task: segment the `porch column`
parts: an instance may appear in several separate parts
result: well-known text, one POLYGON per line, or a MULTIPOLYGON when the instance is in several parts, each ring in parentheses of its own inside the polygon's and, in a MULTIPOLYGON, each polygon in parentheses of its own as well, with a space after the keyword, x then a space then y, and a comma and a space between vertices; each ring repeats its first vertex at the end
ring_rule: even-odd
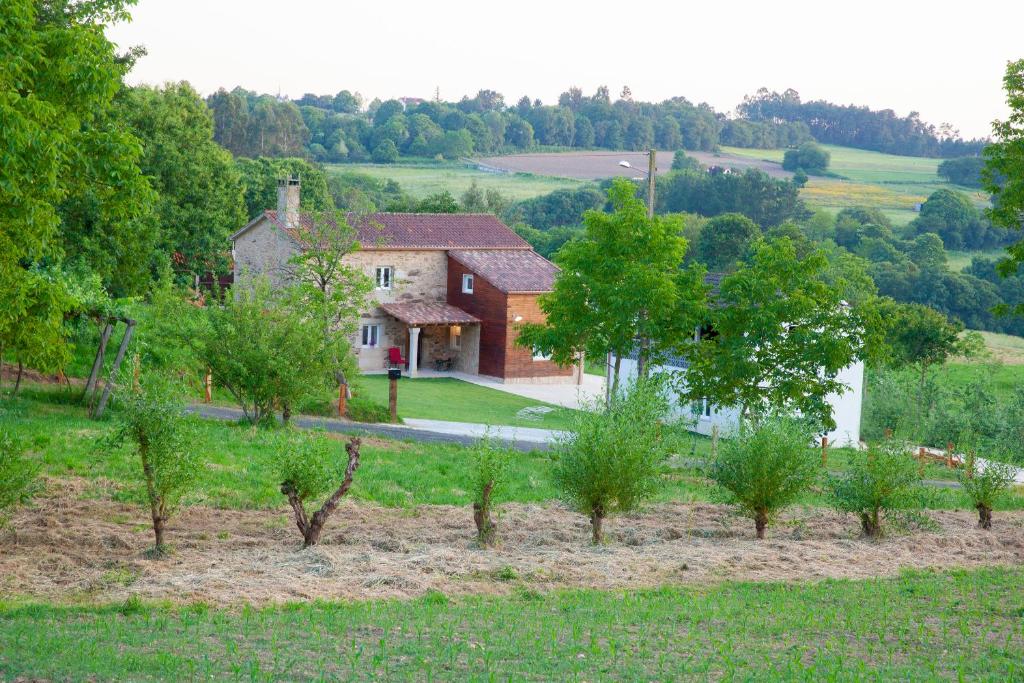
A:
POLYGON ((418 341, 420 330, 418 327, 409 327, 409 337, 410 345, 408 358, 409 364, 409 376, 415 379, 418 375, 418 341))

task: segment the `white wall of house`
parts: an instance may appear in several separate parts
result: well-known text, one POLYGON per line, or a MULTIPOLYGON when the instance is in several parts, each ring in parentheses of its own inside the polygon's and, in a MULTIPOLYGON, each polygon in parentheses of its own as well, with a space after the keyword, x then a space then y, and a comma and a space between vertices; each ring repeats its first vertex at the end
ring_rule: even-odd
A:
MULTIPOLYGON (((863 395, 864 369, 863 362, 859 361, 843 369, 836 378, 848 387, 847 391, 837 394, 831 394, 826 398, 832 407, 836 428, 827 434, 830 443, 839 446, 857 446, 860 439, 860 425, 863 395)), ((696 407, 690 403, 682 404, 674 399, 672 411, 674 416, 696 422, 690 429, 705 435, 710 435, 714 426, 718 425, 719 433, 724 435, 737 430, 739 423, 739 410, 735 408, 716 409, 712 404, 709 416, 703 405, 696 407)), ((637 364, 635 360, 622 358, 620 372, 620 387, 637 378, 637 364)), ((683 370, 672 366, 654 366, 652 370, 681 378, 683 370)), ((609 380, 615 370, 609 368, 609 380)))

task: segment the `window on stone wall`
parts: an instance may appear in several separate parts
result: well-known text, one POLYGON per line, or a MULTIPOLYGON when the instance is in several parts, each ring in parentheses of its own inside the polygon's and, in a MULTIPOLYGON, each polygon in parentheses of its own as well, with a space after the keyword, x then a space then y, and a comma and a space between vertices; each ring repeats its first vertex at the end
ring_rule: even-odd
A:
POLYGON ((392 289, 393 275, 393 268, 389 266, 381 266, 376 268, 375 278, 376 284, 376 289, 381 290, 388 290, 392 289))
POLYGON ((362 347, 369 348, 374 348, 380 346, 380 339, 381 325, 378 324, 362 325, 362 347))
POLYGON ((461 349, 461 343, 462 333, 461 326, 456 325, 449 327, 450 343, 451 349, 457 350, 461 349))
POLYGON ((472 294, 474 285, 474 278, 473 274, 466 273, 462 277, 462 293, 472 294))

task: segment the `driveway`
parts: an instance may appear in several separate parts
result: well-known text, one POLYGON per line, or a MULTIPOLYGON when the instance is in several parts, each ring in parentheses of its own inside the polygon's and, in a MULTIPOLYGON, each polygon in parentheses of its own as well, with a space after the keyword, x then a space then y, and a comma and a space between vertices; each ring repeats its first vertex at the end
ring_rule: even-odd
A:
MULTIPOLYGON (((492 378, 459 372, 444 372, 435 375, 452 377, 473 384, 551 404, 573 409, 584 409, 603 399, 605 394, 605 379, 600 376, 584 374, 582 384, 522 383, 504 383, 492 378)), ((420 377, 435 376, 420 370, 420 377)))

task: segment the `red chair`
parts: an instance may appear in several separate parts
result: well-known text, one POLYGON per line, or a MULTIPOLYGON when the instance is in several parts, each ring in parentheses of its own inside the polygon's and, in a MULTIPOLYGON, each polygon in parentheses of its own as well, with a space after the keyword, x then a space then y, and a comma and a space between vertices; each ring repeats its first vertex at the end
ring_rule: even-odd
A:
POLYGON ((407 367, 408 360, 402 357, 400 349, 397 347, 390 347, 388 350, 388 364, 390 368, 401 367, 407 367))

